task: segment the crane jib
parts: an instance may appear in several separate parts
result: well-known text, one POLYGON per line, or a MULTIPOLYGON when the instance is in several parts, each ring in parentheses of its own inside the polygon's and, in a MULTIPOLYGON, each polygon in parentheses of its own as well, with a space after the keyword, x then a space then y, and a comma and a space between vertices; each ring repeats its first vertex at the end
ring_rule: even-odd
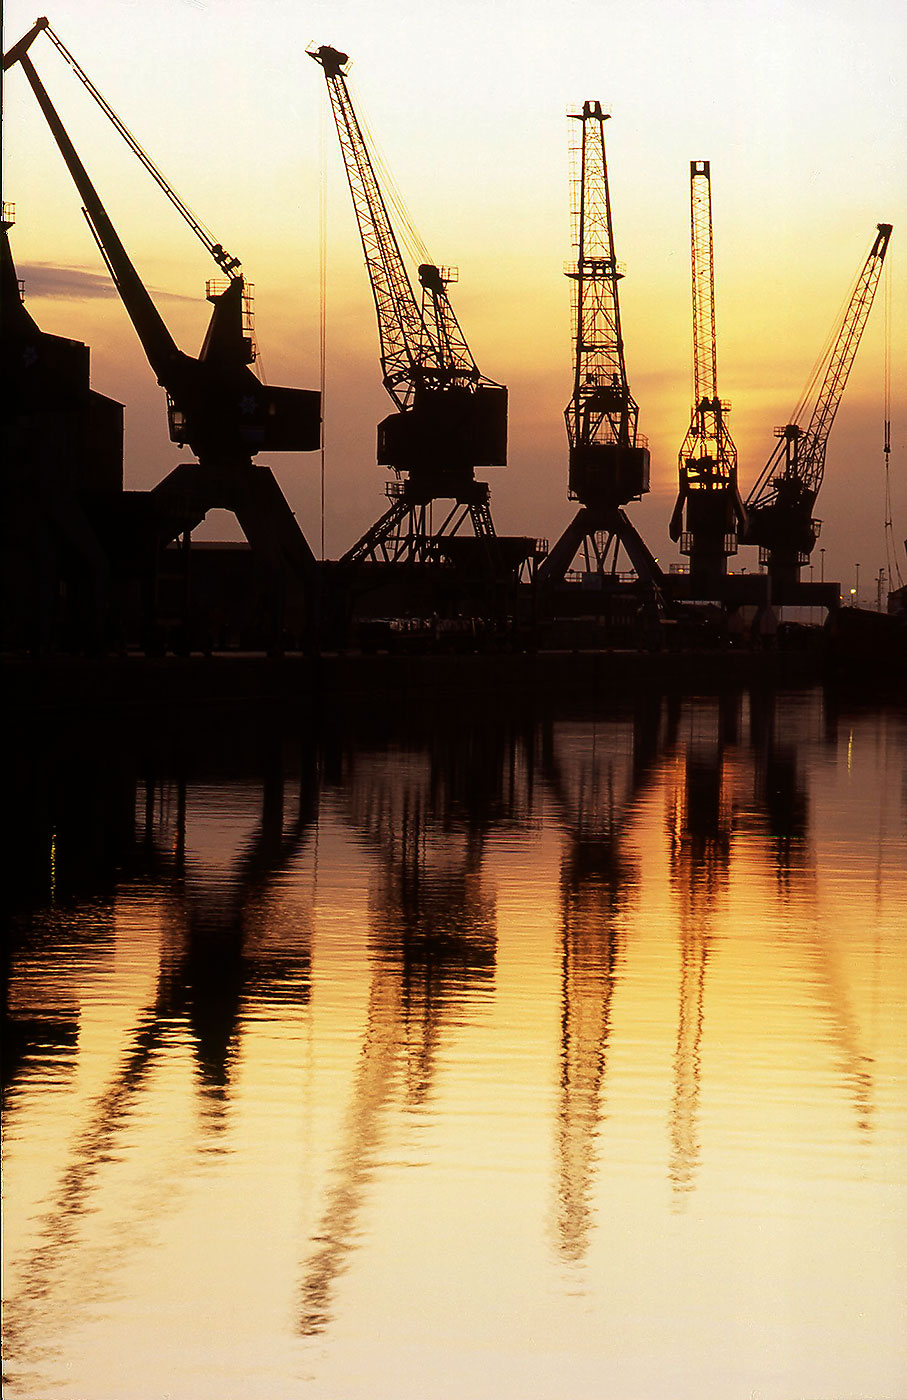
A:
POLYGON ((4 72, 15 63, 20 62, 38 35, 44 32, 114 127, 211 255, 220 268, 230 277, 237 278, 241 275, 241 261, 227 251, 210 233, 166 179, 160 170, 53 29, 46 18, 38 19, 30 32, 3 57, 4 72))
POLYGON ((774 591, 798 582, 800 569, 808 563, 822 524, 813 514, 824 476, 827 442, 872 306, 893 226, 879 223, 872 245, 855 283, 831 349, 824 361, 824 378, 806 429, 795 421, 775 430, 779 441, 746 501, 746 542, 759 545, 774 591))
POLYGON ((377 315, 384 386, 401 410, 409 411, 424 388, 489 383, 480 374, 451 305, 440 269, 426 262, 419 269, 423 304, 418 305, 376 172, 368 141, 354 108, 345 76, 349 56, 326 45, 308 50, 311 57, 323 67, 358 226, 377 315))

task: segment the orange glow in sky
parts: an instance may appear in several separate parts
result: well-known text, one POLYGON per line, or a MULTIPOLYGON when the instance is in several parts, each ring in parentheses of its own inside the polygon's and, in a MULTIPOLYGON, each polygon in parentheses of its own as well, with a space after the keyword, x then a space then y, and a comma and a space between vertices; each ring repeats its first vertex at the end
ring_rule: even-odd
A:
MULTIPOLYGON (((613 112, 606 131, 617 253, 626 270, 621 305, 629 378, 652 453, 652 493, 631 512, 663 564, 678 557, 667 536, 679 448, 689 421, 692 371, 689 253, 689 160, 712 161, 720 395, 729 401, 745 495, 774 447, 773 428, 790 419, 879 223, 890 222, 891 466, 894 534, 902 570, 907 518, 907 404, 902 387, 907 335, 899 246, 907 230, 907 103, 903 87, 907 18, 886 0, 758 0, 742 9, 696 0, 647 0, 606 10, 571 0, 422 3, 166 0, 140 7, 109 0, 57 0, 48 16, 53 27, 187 202, 242 264, 255 289, 256 330, 270 382, 318 387, 322 192, 326 200, 325 548, 336 557, 383 511, 385 474, 375 466, 375 423, 391 409, 380 382, 374 311, 321 71, 304 53, 310 41, 335 45, 353 56, 352 89, 433 259, 460 268, 452 299, 482 372, 510 387, 510 467, 490 474, 497 530, 556 538, 569 518, 563 409, 572 388, 570 301, 562 266, 571 259, 566 111, 597 97, 613 112)), ((13 69, 4 79, 3 197, 17 204, 13 248, 31 312, 43 329, 90 343, 95 387, 127 404, 127 486, 149 488, 179 460, 167 438, 164 403, 80 213, 79 201, 21 72, 13 69)), ((32 56, 127 246, 182 348, 196 354, 207 322, 204 283, 216 270, 44 38, 32 56)), ((831 436, 820 503, 827 575, 850 587, 857 560, 866 591, 885 565, 883 421, 884 279, 831 436)), ((276 456, 271 463, 316 553, 320 546, 320 455, 276 456)), ((31 0, 6 0, 3 47, 19 40, 36 18, 31 0)), ((221 536, 228 521, 212 518, 202 530, 221 536)), ((756 568, 755 551, 746 551, 736 565, 756 568)))

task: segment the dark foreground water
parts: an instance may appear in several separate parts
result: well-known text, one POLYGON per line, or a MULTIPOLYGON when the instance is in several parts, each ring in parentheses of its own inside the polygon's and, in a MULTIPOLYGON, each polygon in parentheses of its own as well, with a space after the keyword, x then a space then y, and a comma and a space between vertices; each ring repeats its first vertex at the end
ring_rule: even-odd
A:
POLYGON ((7 886, 17 910, 8 961, 4 1119, 5 1395, 18 1400, 676 1400, 902 1400, 907 1390, 907 714, 894 708, 852 708, 816 693, 637 699, 607 715, 349 720, 237 716, 107 728, 36 721, 19 755, 7 886))

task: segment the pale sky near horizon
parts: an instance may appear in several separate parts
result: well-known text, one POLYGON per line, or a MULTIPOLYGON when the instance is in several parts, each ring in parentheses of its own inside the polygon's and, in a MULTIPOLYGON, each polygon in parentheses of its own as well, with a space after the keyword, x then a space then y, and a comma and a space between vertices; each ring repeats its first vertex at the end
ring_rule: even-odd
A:
MULTIPOLYGON (((502 0, 301 3, 239 0, 58 0, 47 14, 53 27, 193 210, 242 263, 255 288, 257 337, 271 382, 319 386, 319 213, 323 168, 327 186, 327 374, 325 408, 326 554, 340 554, 384 510, 384 472, 375 466, 375 423, 393 407, 380 384, 374 312, 321 70, 304 54, 308 42, 329 43, 351 54, 353 91, 433 259, 460 268, 452 298, 480 368, 510 389, 510 466, 487 473, 498 532, 557 536, 569 518, 563 409, 571 390, 570 241, 566 111, 595 96, 613 112, 606 133, 617 253, 626 268, 621 307, 629 380, 652 451, 653 491, 629 510, 663 563, 679 558, 667 535, 679 449, 690 415, 689 160, 712 161, 720 393, 729 401, 744 495, 774 447, 773 427, 789 419, 881 221, 891 222, 892 496, 898 562, 907 579, 907 518, 907 303, 899 244, 907 235, 907 17, 888 0, 758 0, 743 7, 692 0, 640 0, 632 6, 502 0)), ((16 203, 13 249, 31 311, 43 329, 90 343, 94 386, 127 404, 127 486, 150 487, 182 456, 167 440, 163 400, 85 226, 74 189, 21 72, 12 70, 4 81, 3 197, 16 203)), ((196 352, 208 321, 203 282, 218 271, 118 139, 44 37, 32 57, 129 249, 183 349, 196 352)), ((878 296, 832 433, 820 502, 827 575, 850 587, 857 561, 864 598, 884 565, 883 286, 878 296)), ((316 553, 320 546, 320 455, 269 458, 316 553)), ((37 8, 24 0, 5 0, 4 48, 31 27, 37 8)))

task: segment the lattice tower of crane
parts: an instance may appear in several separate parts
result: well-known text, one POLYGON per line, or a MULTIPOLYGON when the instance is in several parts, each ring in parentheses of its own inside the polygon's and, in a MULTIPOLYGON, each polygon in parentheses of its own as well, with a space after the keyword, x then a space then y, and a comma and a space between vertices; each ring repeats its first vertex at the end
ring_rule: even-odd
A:
POLYGON ((587 572, 617 573, 618 549, 622 544, 638 576, 658 580, 662 572, 621 507, 649 491, 649 452, 645 438, 638 431, 638 407, 630 391, 626 371, 617 282, 624 276, 615 257, 611 204, 603 125, 610 118, 598 101, 586 101, 580 113, 571 113, 571 169, 573 242, 577 250, 577 262, 566 270, 573 289, 574 348, 574 388, 565 416, 569 448, 568 491, 582 506, 538 571, 540 580, 552 583, 561 580, 581 550, 587 572))
POLYGON ((892 231, 891 224, 878 224, 870 250, 857 276, 842 319, 828 351, 819 364, 791 422, 774 430, 778 443, 746 501, 747 524, 744 542, 760 546, 760 559, 772 580, 773 591, 798 582, 801 568, 808 563, 822 524, 812 514, 824 476, 827 441, 870 313, 892 231), (811 401, 813 405, 806 425, 802 426, 811 401), (821 386, 813 399, 816 383, 821 386))
POLYGON ((480 374, 451 304, 447 288, 457 274, 426 261, 418 267, 422 304, 416 300, 366 134, 356 112, 347 82, 348 56, 326 45, 307 50, 324 71, 377 314, 383 382, 398 411, 378 424, 378 464, 393 469, 397 477, 385 488, 392 505, 343 557, 342 563, 434 562, 443 552, 443 545, 468 519, 483 548, 487 565, 495 565, 496 538, 490 510, 488 484, 475 479, 475 468, 506 464, 507 389, 480 374), (432 508, 437 500, 451 503, 440 528, 434 528, 432 508))
POLYGON ((737 485, 737 452, 726 421, 730 405, 719 397, 717 383, 717 344, 710 161, 690 161, 692 322, 693 326, 693 407, 690 425, 679 454, 679 493, 670 524, 670 538, 680 541, 681 552, 689 556, 692 581, 708 588, 719 586, 727 568, 727 558, 737 551, 737 529, 745 517, 737 485))

